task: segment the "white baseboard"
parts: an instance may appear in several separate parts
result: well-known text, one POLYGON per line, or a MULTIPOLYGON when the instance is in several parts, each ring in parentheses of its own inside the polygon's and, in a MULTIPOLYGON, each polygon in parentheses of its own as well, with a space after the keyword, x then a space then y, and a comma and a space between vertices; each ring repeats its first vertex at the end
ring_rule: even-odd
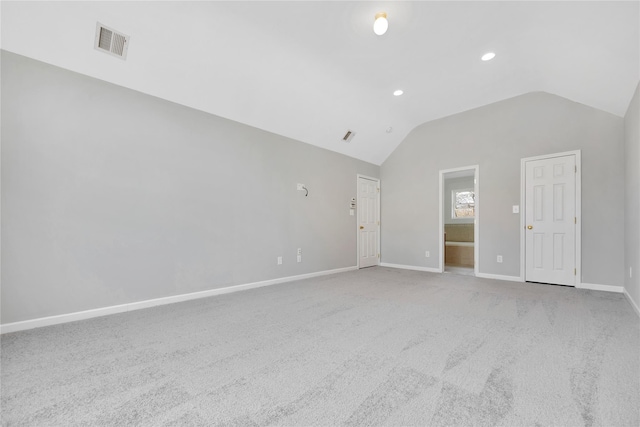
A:
POLYGON ((378 264, 382 267, 396 268, 401 269, 420 271, 428 272, 441 273, 441 272, 438 268, 434 268, 417 266, 403 265, 399 264, 385 263, 378 264))
POLYGON ((114 314, 169 304, 230 293, 261 287, 332 274, 350 271, 357 270, 357 266, 349 267, 304 274, 233 286, 165 297, 118 305, 47 317, 4 324, 0 326, 0 334, 8 333, 82 320, 114 314))
POLYGON ((602 291, 611 292, 622 293, 624 289, 623 286, 604 285, 587 283, 581 282, 583 283, 576 284, 575 288, 584 289, 602 291))
POLYGON ((518 276, 514 276, 502 275, 492 274, 482 273, 478 272, 477 274, 476 272, 476 277, 482 278, 499 280, 517 282, 523 282, 522 278, 518 276))
POLYGON ((638 316, 640 317, 640 309, 638 306, 638 305, 632 298, 625 288, 623 294, 624 292, 624 294, 628 300, 638 316))
MULTIPOLYGON (((380 263, 380 267, 386 267, 402 269, 420 271, 439 273, 444 273, 437 268, 406 265, 387 263, 380 263)), ((493 274, 477 273, 476 277, 492 279, 509 281, 520 282, 524 281, 520 277, 516 276, 497 275, 493 274)))

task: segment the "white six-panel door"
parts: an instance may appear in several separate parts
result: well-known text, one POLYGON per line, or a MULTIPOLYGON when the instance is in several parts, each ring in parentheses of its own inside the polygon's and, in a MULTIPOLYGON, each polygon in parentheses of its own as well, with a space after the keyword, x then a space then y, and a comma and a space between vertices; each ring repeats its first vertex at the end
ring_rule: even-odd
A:
POLYGON ((575 155, 557 157, 527 161, 525 166, 525 281, 576 286, 576 159, 575 155))
POLYGON ((363 268, 378 265, 379 261, 379 250, 378 246, 379 238, 379 181, 358 177, 358 202, 357 206, 358 218, 358 233, 359 267, 363 268))

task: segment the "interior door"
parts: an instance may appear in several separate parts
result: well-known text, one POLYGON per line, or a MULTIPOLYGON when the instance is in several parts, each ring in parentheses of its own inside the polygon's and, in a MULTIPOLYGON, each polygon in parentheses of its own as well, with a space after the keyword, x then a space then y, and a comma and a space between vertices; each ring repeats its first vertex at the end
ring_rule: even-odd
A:
POLYGON ((576 160, 575 155, 569 155, 525 162, 525 281, 576 286, 576 160))
POLYGON ((358 215, 358 236, 359 258, 359 267, 362 268, 378 265, 379 261, 379 250, 378 246, 379 228, 379 181, 358 177, 358 203, 357 207, 358 215))

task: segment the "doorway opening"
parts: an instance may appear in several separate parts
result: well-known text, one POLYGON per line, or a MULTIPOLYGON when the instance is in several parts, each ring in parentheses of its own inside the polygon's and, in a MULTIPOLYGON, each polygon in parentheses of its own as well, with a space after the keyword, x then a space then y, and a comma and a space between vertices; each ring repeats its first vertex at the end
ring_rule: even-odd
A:
POLYGON ((440 171, 440 259, 440 271, 450 273, 466 275, 476 275, 478 271, 479 238, 479 192, 478 165, 470 166, 440 171))

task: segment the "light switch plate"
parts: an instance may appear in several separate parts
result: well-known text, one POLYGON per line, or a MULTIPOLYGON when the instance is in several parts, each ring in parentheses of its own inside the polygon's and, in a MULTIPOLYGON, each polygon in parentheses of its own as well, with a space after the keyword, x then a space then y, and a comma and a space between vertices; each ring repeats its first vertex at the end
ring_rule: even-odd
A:
POLYGON ((519 205, 513 205, 512 208, 512 212, 515 214, 519 213, 519 205))

